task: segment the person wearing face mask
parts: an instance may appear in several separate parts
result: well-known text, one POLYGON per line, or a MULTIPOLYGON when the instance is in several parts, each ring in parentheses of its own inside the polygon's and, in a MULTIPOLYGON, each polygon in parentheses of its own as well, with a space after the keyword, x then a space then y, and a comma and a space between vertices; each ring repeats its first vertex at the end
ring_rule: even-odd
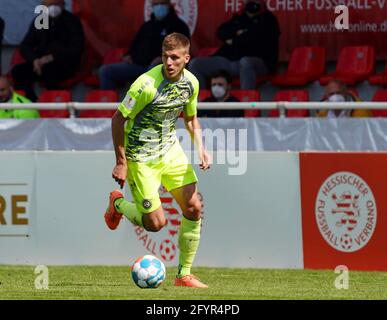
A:
POLYGON ((240 100, 235 97, 231 94, 231 76, 225 70, 221 70, 212 75, 210 80, 211 86, 211 96, 205 99, 203 102, 214 102, 225 103, 224 105, 225 109, 211 110, 198 110, 198 117, 244 117, 244 110, 232 110, 226 108, 226 102, 240 102, 240 100))
MULTIPOLYGON (((7 78, 3 76, 0 76, 0 103, 30 103, 31 101, 26 98, 18 93, 14 92, 13 88, 11 84, 7 78)), ((40 117, 38 110, 32 109, 9 109, 11 110, 4 109, 0 109, 0 119, 14 118, 19 119, 31 119, 40 117)))
MULTIPOLYGON (((333 79, 326 85, 325 89, 324 96, 321 101, 332 103, 355 102, 360 100, 352 91, 348 90, 344 82, 337 79, 333 79)), ((336 118, 351 117, 370 117, 372 113, 368 110, 362 109, 325 109, 318 112, 317 115, 319 117, 336 118)))
POLYGON ((241 89, 256 89, 256 77, 262 75, 274 72, 278 63, 280 30, 278 21, 274 14, 267 10, 264 0, 246 0, 243 12, 233 17, 228 21, 219 26, 217 33, 217 37, 224 43, 214 55, 210 57, 198 57, 192 60, 189 67, 199 80, 201 88, 205 88, 205 79, 213 73, 219 70, 225 70, 230 73, 233 77, 240 77, 241 89))
POLYGON ((49 24, 48 29, 37 29, 35 26, 35 17, 32 23, 20 46, 20 52, 26 62, 15 66, 11 71, 14 81, 16 89, 25 91, 28 98, 33 101, 37 101, 37 97, 33 89, 34 82, 38 81, 43 83, 44 87, 50 90, 60 88, 60 82, 70 78, 75 75, 80 66, 82 56, 84 51, 85 41, 83 29, 79 18, 74 15, 65 9, 65 4, 64 0, 43 0, 42 4, 48 8, 48 12, 49 24))
POLYGON ((128 50, 124 55, 121 62, 102 66, 99 70, 100 85, 101 89, 108 90, 115 89, 135 79, 144 72, 161 63, 161 58, 160 54, 163 41, 166 35, 176 32, 183 34, 190 39, 190 32, 186 23, 178 17, 170 0, 152 0, 152 12, 150 20, 144 23, 136 34, 128 50))

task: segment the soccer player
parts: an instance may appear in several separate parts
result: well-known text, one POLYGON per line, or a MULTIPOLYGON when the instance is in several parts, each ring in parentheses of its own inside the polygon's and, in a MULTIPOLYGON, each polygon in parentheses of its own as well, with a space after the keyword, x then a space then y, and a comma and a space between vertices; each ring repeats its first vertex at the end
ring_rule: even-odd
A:
POLYGON ((122 188, 127 178, 135 203, 125 200, 119 189, 110 193, 108 210, 104 213, 106 224, 112 230, 116 229, 123 215, 136 225, 144 228, 148 231, 157 232, 166 225, 166 221, 158 192, 161 182, 175 199, 183 213, 178 239, 180 251, 178 271, 174 285, 201 288, 208 288, 190 272, 199 243, 201 223, 201 203, 196 189, 197 177, 176 137, 175 126, 179 114, 183 111, 185 124, 198 150, 201 170, 210 169, 211 158, 203 146, 201 128, 196 115, 196 110, 199 84, 195 76, 184 68, 190 60, 190 40, 181 33, 173 33, 165 37, 162 47, 162 64, 155 67, 140 76, 131 86, 125 98, 112 118, 112 135, 116 158, 116 164, 113 169, 112 176, 122 188))

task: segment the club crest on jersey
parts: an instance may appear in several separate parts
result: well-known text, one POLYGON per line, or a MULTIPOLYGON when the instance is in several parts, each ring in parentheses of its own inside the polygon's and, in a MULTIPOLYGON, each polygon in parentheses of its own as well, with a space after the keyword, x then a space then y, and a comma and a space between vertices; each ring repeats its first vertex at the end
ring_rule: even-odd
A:
POLYGON ((150 201, 146 199, 144 199, 143 202, 143 206, 146 210, 147 209, 151 208, 152 204, 151 201, 150 201))

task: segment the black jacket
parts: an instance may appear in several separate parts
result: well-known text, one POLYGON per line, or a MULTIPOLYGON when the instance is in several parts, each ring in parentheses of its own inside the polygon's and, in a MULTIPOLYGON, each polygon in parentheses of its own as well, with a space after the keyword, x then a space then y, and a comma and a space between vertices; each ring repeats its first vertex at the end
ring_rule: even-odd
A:
POLYGON ((190 37, 190 32, 186 23, 179 18, 172 7, 169 13, 163 20, 156 20, 152 13, 151 19, 143 24, 137 33, 128 52, 131 56, 133 60, 133 63, 144 66, 148 66, 153 59, 161 56, 163 38, 169 34, 174 32, 178 32, 190 37))
MULTIPOLYGON (((3 37, 5 24, 3 19, 0 16, 0 61, 1 61, 2 51, 1 52, 3 37)), ((1 63, 0 64, 0 74, 2 74, 1 65, 1 63)))
POLYGON ((2 43, 3 37, 5 24, 3 19, 0 16, 0 48, 2 43))
MULTIPOLYGON (((198 113, 198 117, 244 117, 244 110, 236 109, 227 109, 227 102, 240 102, 240 100, 235 97, 231 95, 230 95, 228 99, 224 102, 220 102, 218 103, 223 103, 224 108, 215 110, 198 110, 197 115, 198 113)), ((212 96, 211 96, 207 98, 202 102, 218 102, 216 98, 212 96)))
POLYGON ((77 17, 65 9, 63 12, 56 20, 49 19, 49 29, 36 29, 33 21, 20 46, 22 56, 29 62, 30 62, 45 55, 52 54, 54 57, 54 61, 58 62, 70 68, 74 67, 74 68, 78 67, 81 60, 85 44, 84 32, 80 21, 77 17))
POLYGON ((224 42, 229 39, 233 40, 232 45, 225 44, 213 55, 218 55, 223 56, 231 60, 238 60, 245 56, 255 56, 263 59, 267 67, 271 72, 275 71, 278 60, 280 30, 278 21, 275 15, 266 9, 259 15, 251 19, 244 13, 235 16, 228 21, 224 23, 218 28, 217 33, 218 38, 224 42), (238 30, 247 30, 239 36, 236 35, 238 30))

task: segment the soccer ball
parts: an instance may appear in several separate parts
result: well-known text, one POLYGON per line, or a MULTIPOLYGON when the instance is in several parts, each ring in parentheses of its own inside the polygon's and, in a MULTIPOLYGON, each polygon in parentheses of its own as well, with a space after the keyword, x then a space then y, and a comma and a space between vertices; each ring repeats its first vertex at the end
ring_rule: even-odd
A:
POLYGON ((166 276, 166 270, 164 265, 162 261, 155 257, 151 255, 145 255, 138 258, 134 263, 131 270, 132 274, 132 278, 136 285, 141 288, 156 288, 165 280, 166 276))

